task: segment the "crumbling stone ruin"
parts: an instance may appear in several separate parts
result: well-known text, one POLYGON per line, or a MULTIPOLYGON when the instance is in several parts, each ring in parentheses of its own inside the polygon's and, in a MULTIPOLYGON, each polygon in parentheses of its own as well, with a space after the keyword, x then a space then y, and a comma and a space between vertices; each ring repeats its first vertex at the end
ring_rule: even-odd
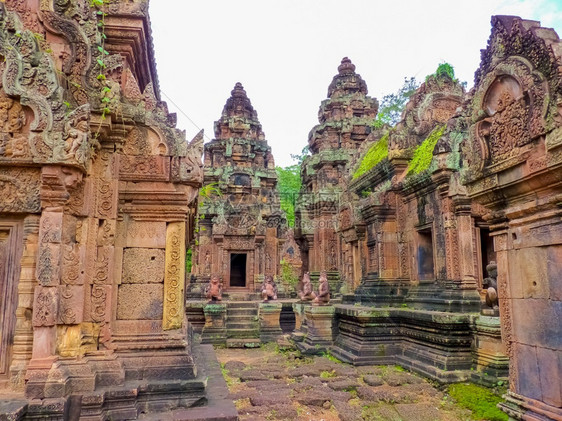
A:
POLYGON ((562 345, 560 184, 562 177, 562 42, 553 30, 514 16, 493 16, 491 35, 469 93, 450 73, 438 71, 427 77, 411 98, 395 128, 372 126, 379 107, 349 59, 344 57, 320 107, 319 121, 308 138, 311 155, 303 161, 295 233, 290 232, 280 206, 273 156, 255 112, 241 84, 236 84, 215 127, 215 139, 205 144, 201 132, 189 143, 160 98, 146 1, 46 0, 8 0, 0 4, 0 416, 10 419, 133 419, 153 416, 174 419, 236 419, 236 409, 229 400, 210 344, 243 347, 279 340, 285 332, 302 353, 327 352, 355 365, 397 364, 444 384, 467 380, 489 385, 509 379, 509 392, 502 408, 511 418, 537 421, 562 419, 562 345), (281 259, 300 269, 303 279, 294 292, 285 287, 281 259))

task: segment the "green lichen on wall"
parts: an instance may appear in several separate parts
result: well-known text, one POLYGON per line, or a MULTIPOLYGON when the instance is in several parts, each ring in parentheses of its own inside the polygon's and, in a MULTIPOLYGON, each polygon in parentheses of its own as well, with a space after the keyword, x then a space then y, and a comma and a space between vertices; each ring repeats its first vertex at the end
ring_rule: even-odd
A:
POLYGON ((428 169, 433 159, 433 151, 439 139, 443 134, 445 130, 445 125, 436 127, 420 145, 415 149, 414 154, 410 162, 409 162, 407 174, 409 175, 418 174, 428 169))
POLYGON ((372 145, 362 159, 359 166, 354 173, 353 176, 354 179, 359 177, 371 169, 388 156, 388 141, 389 133, 387 133, 372 145))

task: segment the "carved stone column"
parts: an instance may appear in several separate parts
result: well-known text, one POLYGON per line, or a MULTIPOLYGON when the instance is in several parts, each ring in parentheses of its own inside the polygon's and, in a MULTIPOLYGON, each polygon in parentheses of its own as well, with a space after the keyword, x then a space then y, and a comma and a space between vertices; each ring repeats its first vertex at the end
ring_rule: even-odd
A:
POLYGON ((23 389, 24 385, 25 374, 29 360, 31 359, 33 346, 33 330, 31 317, 33 310, 34 289, 37 283, 35 276, 38 242, 39 225, 40 217, 35 215, 29 215, 24 220, 23 247, 23 252, 21 260, 21 269, 18 286, 18 299, 16 313, 16 324, 13 342, 13 353, 12 362, 10 368, 10 380, 13 388, 17 390, 23 389))
POLYGON ((474 261, 475 251, 474 253, 473 230, 474 226, 471 215, 471 206, 470 199, 458 197, 454 201, 458 241, 458 245, 460 273, 460 285, 461 289, 471 289, 476 290, 477 286, 477 279, 474 270, 474 261))

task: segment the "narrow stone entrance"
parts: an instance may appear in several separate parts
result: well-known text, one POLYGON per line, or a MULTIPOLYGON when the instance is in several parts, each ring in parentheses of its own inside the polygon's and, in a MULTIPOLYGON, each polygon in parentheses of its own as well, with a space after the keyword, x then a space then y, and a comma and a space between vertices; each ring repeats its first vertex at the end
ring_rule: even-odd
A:
POLYGON ((246 287, 246 271, 247 253, 232 253, 230 261, 230 287, 246 287))
POLYGON ((17 280, 19 276, 19 261, 21 253, 21 228, 19 222, 4 221, 0 221, 0 388, 7 381, 11 356, 13 337, 15 325, 15 310, 17 303, 17 280))

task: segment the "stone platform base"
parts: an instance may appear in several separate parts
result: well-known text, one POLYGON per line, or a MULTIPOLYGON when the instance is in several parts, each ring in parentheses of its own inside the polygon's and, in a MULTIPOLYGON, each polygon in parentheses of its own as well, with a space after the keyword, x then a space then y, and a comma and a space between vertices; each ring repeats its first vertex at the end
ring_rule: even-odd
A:
POLYGON ((119 420, 131 420, 135 419, 152 420, 172 419, 177 420, 237 420, 237 412, 232 401, 228 399, 228 392, 213 349, 211 345, 193 345, 193 356, 198 369, 197 378, 188 380, 144 381, 128 381, 120 386, 107 387, 97 391, 80 394, 72 394, 66 398, 0 401, 0 420, 47 420, 51 421, 78 420, 84 421, 119 420))
POLYGON ((356 365, 375 365, 398 364, 439 382, 444 383, 463 381, 470 377, 473 358, 471 347, 473 339, 472 324, 477 314, 468 314, 396 308, 380 308, 351 305, 336 305, 336 315, 338 333, 331 352, 341 360, 356 365))

